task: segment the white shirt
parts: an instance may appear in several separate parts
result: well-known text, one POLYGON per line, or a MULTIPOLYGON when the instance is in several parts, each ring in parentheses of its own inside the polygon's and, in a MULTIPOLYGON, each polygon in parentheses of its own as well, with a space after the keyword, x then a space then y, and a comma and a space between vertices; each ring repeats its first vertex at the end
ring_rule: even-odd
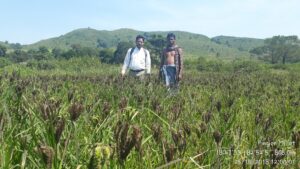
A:
POLYGON ((122 68, 122 72, 125 72, 127 68, 131 69, 132 70, 138 70, 145 69, 146 73, 149 74, 150 74, 151 68, 151 60, 149 51, 143 48, 139 49, 136 46, 135 48, 131 56, 130 56, 131 47, 129 50, 128 48, 128 50, 124 60, 124 63, 122 68), (145 51, 147 54, 147 56, 145 56, 145 51), (130 58, 131 57, 131 60, 130 58))

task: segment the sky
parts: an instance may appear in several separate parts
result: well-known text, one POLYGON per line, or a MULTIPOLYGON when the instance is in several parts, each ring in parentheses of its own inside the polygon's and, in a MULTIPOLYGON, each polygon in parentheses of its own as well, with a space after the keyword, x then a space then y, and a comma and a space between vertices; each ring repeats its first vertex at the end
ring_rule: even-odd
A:
POLYGON ((80 28, 91 28, 99 30, 114 30, 122 28, 128 28, 143 31, 185 31, 204 35, 210 37, 222 35, 229 36, 259 38, 267 38, 278 35, 296 35, 300 38, 300 0, 0 0, 0 41, 7 41, 11 43, 31 44, 41 40, 59 36, 80 28))

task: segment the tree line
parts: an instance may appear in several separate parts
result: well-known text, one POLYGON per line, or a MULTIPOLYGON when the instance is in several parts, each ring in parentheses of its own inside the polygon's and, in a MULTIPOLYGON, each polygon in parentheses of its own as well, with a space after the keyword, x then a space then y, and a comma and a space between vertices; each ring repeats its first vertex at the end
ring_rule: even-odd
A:
POLYGON ((292 63, 299 62, 300 60, 300 42, 297 36, 273 36, 272 38, 268 38, 264 40, 264 45, 260 47, 257 47, 249 51, 253 54, 256 55, 261 59, 265 61, 269 62, 273 64, 280 63, 284 64, 287 63, 292 63))
MULTIPOLYGON (((119 42, 116 48, 107 48, 105 42, 99 39, 97 42, 97 47, 89 47, 83 46, 79 44, 72 44, 70 49, 66 50, 61 49, 57 48, 50 49, 44 46, 41 46, 37 49, 32 49, 26 50, 21 47, 10 49, 9 53, 6 46, 0 44, 0 57, 6 58, 15 63, 19 63, 34 59, 40 61, 40 60, 59 59, 68 59, 76 57, 99 57, 102 63, 114 64, 118 64, 123 62, 126 53, 129 48, 135 47, 134 43, 132 42, 123 41, 119 42)), ((165 38, 160 35, 151 35, 145 34, 146 39, 145 46, 151 52, 152 64, 158 64, 160 59, 160 53, 163 47, 165 46, 166 42, 165 38)))
MULTIPOLYGON (((44 46, 41 46, 37 49, 24 50, 20 44, 11 44, 9 51, 6 46, 0 44, 0 57, 5 58, 15 63, 25 62, 32 59, 37 60, 62 59, 68 59, 76 57, 99 57, 102 63, 114 64, 118 64, 123 62, 125 56, 128 49, 135 46, 133 42, 129 42, 123 41, 119 42, 116 48, 107 48, 106 42, 98 38, 97 43, 97 47, 86 47, 79 44, 73 44, 70 49, 66 50, 58 48, 50 49, 44 46)), ((273 36, 275 37, 264 39, 264 45, 259 47, 254 48, 249 52, 253 55, 264 61, 271 63, 271 64, 282 63, 282 64, 300 62, 300 42, 297 36, 273 36)), ((152 64, 159 64, 160 56, 162 50, 166 43, 165 39, 162 35, 150 34, 145 33, 144 35, 146 38, 145 46, 151 53, 152 64)))

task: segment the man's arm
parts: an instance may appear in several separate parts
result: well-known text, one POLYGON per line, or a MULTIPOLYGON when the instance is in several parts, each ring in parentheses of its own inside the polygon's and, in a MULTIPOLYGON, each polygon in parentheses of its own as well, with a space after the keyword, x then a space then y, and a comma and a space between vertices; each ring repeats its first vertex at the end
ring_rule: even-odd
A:
POLYGON ((150 53, 147 49, 146 52, 147 55, 146 56, 146 61, 145 66, 146 70, 146 74, 150 74, 151 72, 151 60, 150 53))
POLYGON ((166 52, 164 48, 160 56, 160 67, 161 69, 164 64, 165 60, 165 52, 166 52))
POLYGON ((121 72, 122 75, 124 75, 130 63, 129 62, 131 56, 130 55, 131 48, 130 50, 129 48, 125 57, 121 72))
POLYGON ((178 80, 181 80, 182 79, 183 65, 183 53, 182 48, 178 48, 179 56, 179 67, 178 80))
POLYGON ((160 55, 160 61, 159 74, 159 79, 163 78, 162 77, 162 71, 161 73, 162 69, 162 68, 164 64, 165 60, 164 61, 165 57, 165 49, 163 49, 162 53, 160 55))

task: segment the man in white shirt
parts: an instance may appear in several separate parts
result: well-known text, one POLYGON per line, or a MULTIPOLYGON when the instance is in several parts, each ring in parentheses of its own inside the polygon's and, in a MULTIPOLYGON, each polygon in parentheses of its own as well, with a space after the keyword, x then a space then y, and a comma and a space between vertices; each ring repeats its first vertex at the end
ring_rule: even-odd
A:
POLYGON ((147 49, 143 48, 145 38, 143 36, 139 35, 136 38, 136 47, 128 49, 127 53, 125 57, 123 67, 122 65, 121 75, 124 76, 126 72, 127 69, 129 69, 129 75, 131 76, 140 78, 141 80, 145 78, 144 77, 145 74, 150 75, 151 67, 151 60, 149 51, 147 49))

